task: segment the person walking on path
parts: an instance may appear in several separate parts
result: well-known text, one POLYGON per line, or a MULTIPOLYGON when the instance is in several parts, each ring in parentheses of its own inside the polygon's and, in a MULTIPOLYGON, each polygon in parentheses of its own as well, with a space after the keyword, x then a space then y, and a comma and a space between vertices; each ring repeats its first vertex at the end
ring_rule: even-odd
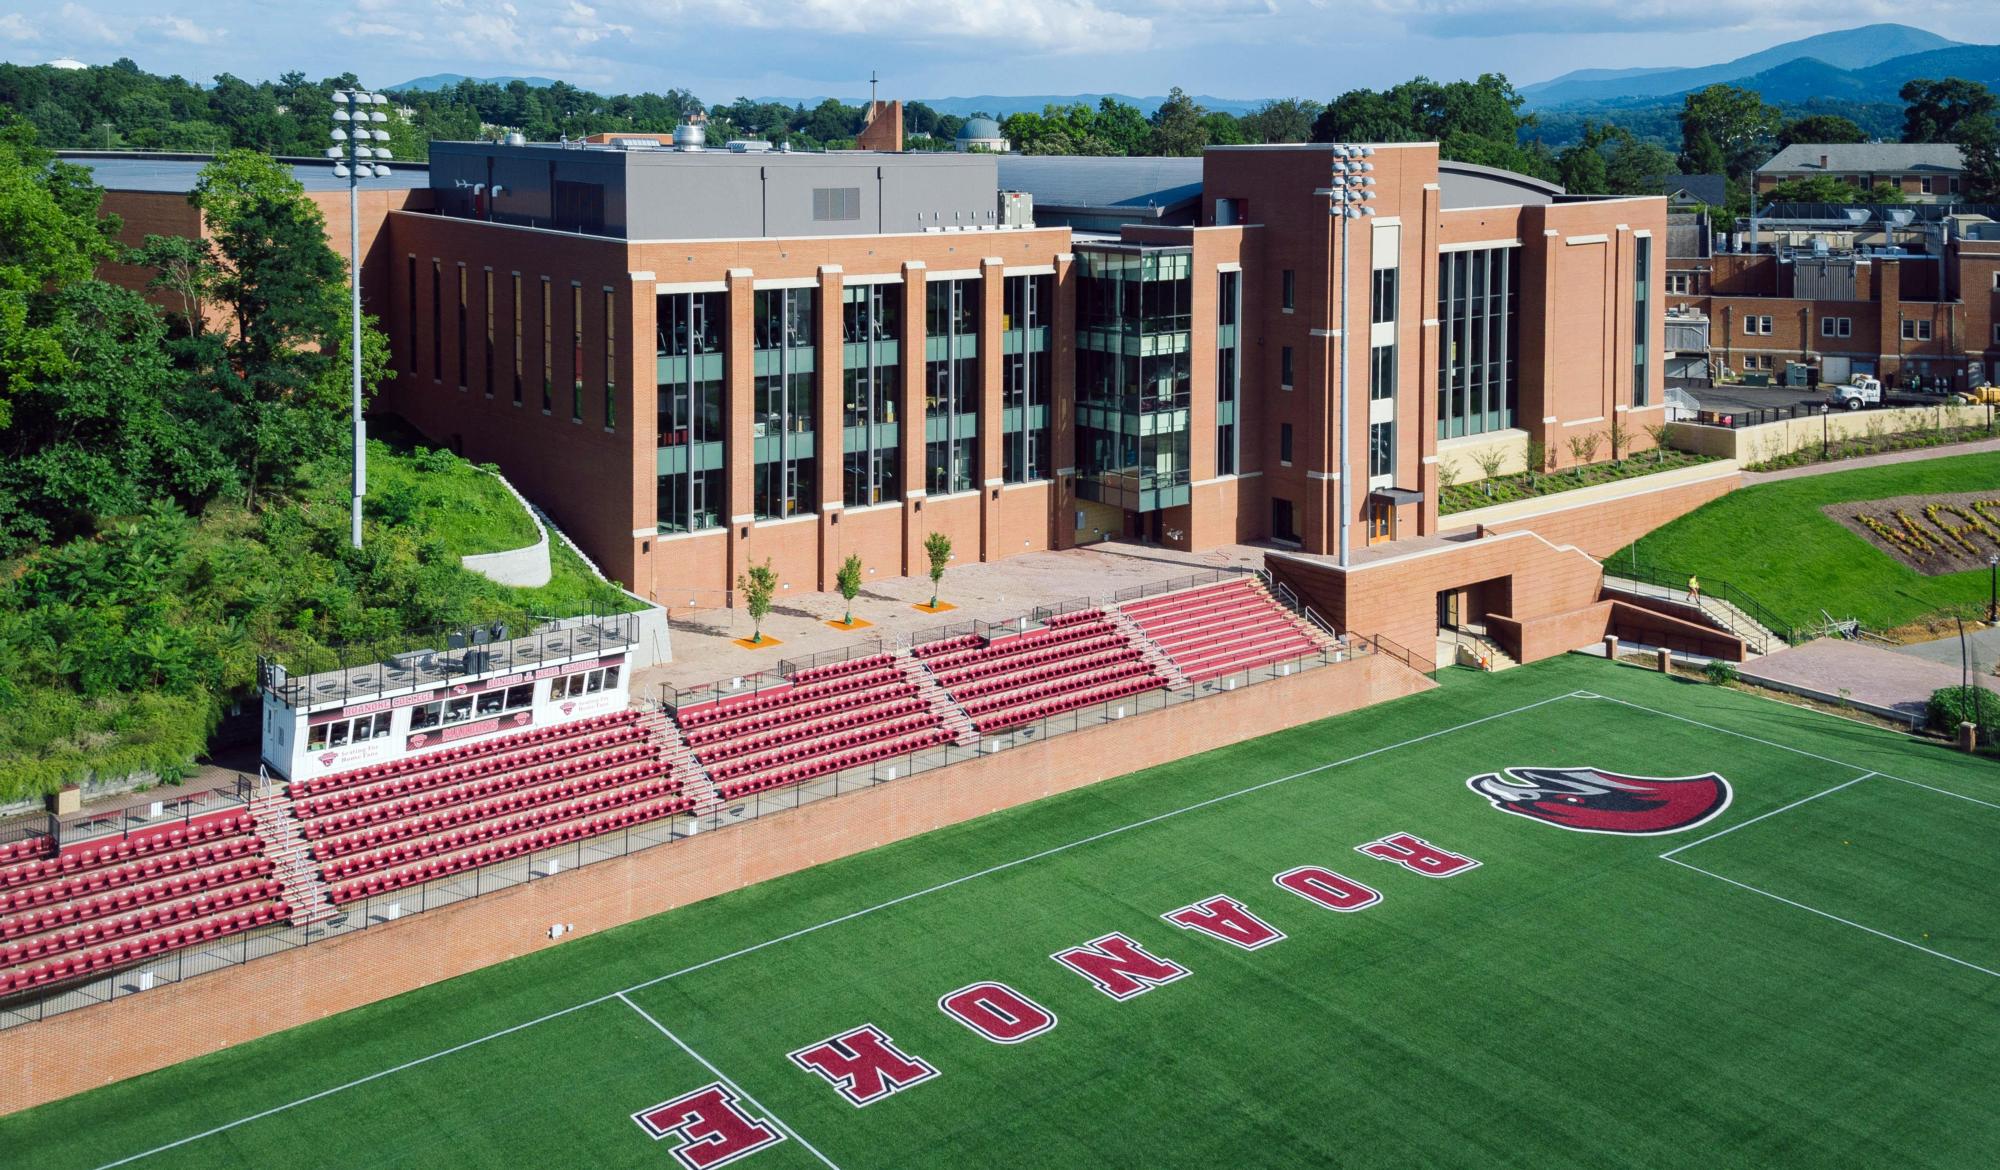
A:
POLYGON ((1687 584, 1687 590, 1691 600, 1699 604, 1701 587, 1697 576, 1691 574, 1687 584))

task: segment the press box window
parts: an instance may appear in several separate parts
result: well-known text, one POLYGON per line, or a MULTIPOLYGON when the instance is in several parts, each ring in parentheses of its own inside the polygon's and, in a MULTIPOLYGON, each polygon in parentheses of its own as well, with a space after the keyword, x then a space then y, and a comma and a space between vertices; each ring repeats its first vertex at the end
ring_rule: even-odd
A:
POLYGON ((385 712, 316 726, 310 729, 307 747, 311 750, 344 746, 390 735, 393 714, 385 712))
POLYGON ((551 699, 572 698, 616 688, 620 667, 613 667, 579 672, 555 679, 551 686, 551 699))
POLYGON ((814 188, 813 193, 813 212, 812 217, 814 221, 858 221, 860 217, 860 187, 847 188, 814 188))

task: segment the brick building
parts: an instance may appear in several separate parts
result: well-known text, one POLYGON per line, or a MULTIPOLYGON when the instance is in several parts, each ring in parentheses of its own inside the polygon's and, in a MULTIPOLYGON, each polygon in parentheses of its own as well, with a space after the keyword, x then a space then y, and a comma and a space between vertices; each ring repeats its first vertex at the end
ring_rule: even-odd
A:
MULTIPOLYGON (((621 582, 668 605, 720 606, 745 566, 769 558, 785 590, 826 590, 849 553, 883 576, 922 572, 924 536, 947 532, 960 559, 987 559, 1125 535, 1188 550, 1266 538, 1338 563, 1342 549, 1438 535, 1438 459, 1469 468, 1474 449, 1508 448, 1516 468, 1532 442, 1566 465, 1570 437, 1616 433, 1629 453, 1660 418, 1665 200, 1574 197, 1522 175, 1440 160, 1434 143, 1374 147, 1372 219, 1329 215, 1330 145, 1216 147, 1196 159, 1016 159, 980 154, 673 149, 670 140, 594 144, 434 143, 428 173, 408 168, 365 203, 365 293, 391 342, 397 373, 376 404, 473 459, 494 462, 621 582), (1345 417, 1340 413, 1342 304, 1348 337, 1345 417), (1343 437, 1351 490, 1340 492, 1343 437)), ((199 163, 145 195, 116 162, 99 170, 119 214, 168 218, 199 163)), ((345 192, 309 173, 334 232, 345 234, 345 192)))
POLYGON ((1964 175, 1962 148, 1948 143, 1868 143, 1852 144, 1795 144, 1785 147, 1755 171, 1755 187, 1760 194, 1783 182, 1820 177, 1830 177, 1865 192, 1883 184, 1899 191, 1912 203, 1953 203, 1961 200, 1964 175))
POLYGON ((1980 207, 1900 207, 1855 208, 1781 205, 1761 211, 1754 227, 1718 238, 1698 222, 1672 230, 1666 270, 1670 364, 1691 376, 1784 371, 1787 362, 1806 363, 1825 381, 1840 382, 1862 373, 1959 391, 2000 377, 2000 225, 1980 207), (1703 362, 1682 361, 1697 353, 1703 362))

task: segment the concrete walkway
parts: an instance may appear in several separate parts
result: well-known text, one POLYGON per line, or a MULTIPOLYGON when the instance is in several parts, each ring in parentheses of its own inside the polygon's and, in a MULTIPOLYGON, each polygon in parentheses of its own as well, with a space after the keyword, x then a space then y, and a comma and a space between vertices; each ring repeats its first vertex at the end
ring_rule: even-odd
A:
MULTIPOLYGON (((1974 672, 1990 676, 2000 664, 2000 627, 1968 626, 1965 640, 1974 672)), ((1961 643, 1957 634, 1953 633, 1931 641, 1890 647, 1894 652, 1959 669, 1962 661, 1961 643)))
MULTIPOLYGON (((1913 724, 1922 722, 1929 697, 1938 688, 1961 686, 1961 673, 1955 661, 1949 666, 1872 644, 1825 638, 1766 656, 1740 668, 1741 678, 1767 687, 1835 703, 1845 703, 1881 716, 1913 724)), ((1977 684, 2000 693, 2000 680, 1989 674, 1973 678, 1977 684)))
POLYGON ((1745 487, 1766 483, 1851 470, 1905 463, 1970 454, 2000 452, 2000 438, 1935 447, 1912 449, 1766 472, 1743 472, 1741 481, 1745 487))

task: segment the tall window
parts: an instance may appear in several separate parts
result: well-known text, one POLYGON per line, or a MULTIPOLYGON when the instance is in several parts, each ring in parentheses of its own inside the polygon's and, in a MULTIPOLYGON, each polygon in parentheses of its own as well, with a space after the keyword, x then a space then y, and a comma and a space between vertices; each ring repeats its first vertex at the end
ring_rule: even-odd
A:
POLYGON ((1368 473, 1371 480, 1378 477, 1393 478, 1395 471, 1394 422, 1372 422, 1369 429, 1369 464, 1368 473))
POLYGON ((552 414, 553 372, 554 367, 553 346, 553 295, 550 277, 541 277, 542 386, 541 391, 541 409, 544 414, 552 414))
POLYGON ((414 376, 418 367, 419 331, 418 289, 417 280, 417 258, 411 254, 407 259, 406 285, 407 291, 406 317, 407 335, 407 346, 405 354, 405 369, 414 376))
POLYGON ((1397 379, 1397 346, 1392 342, 1387 344, 1378 345, 1371 347, 1370 390, 1370 401, 1394 399, 1397 379))
POLYGON ((1516 356, 1519 347, 1516 307, 1519 284, 1518 247, 1506 247, 1448 252, 1439 255, 1438 437, 1443 438, 1482 433, 1513 426, 1517 409, 1516 356))
POLYGON ((1218 321, 1216 347, 1216 413, 1217 425, 1216 468, 1218 476, 1238 474, 1239 463, 1237 416, 1240 378, 1240 271, 1226 271, 1218 274, 1218 321))
POLYGON ((793 289, 762 289, 754 291, 753 514, 761 520, 814 512, 817 506, 815 402, 815 290, 811 288, 793 289))
POLYGON ((1295 309, 1296 287, 1295 271, 1291 269, 1283 269, 1281 275, 1281 307, 1288 311, 1295 309))
POLYGON ((1650 336, 1650 276, 1652 239, 1648 236, 1636 237, 1634 280, 1635 313, 1634 320, 1634 353, 1633 406, 1646 407, 1650 401, 1650 389, 1648 371, 1648 347, 1650 336))
POLYGON ((442 383, 442 282, 441 261, 435 258, 431 261, 431 334, 433 380, 442 383))
POLYGON ((1150 512, 1190 503, 1191 447, 1193 257, 1191 249, 1095 244, 1078 249, 1076 408, 1075 453, 1078 497, 1136 512, 1150 512))
POLYGON ((1279 457, 1281 464, 1289 465, 1293 461, 1294 447, 1294 431, 1291 423, 1283 423, 1280 427, 1279 457))
MULTIPOLYGON (((1378 267, 1373 270, 1371 289, 1371 323, 1393 323, 1397 318, 1397 290, 1399 269, 1395 267, 1378 267)), ((1393 264, 1396 258, 1392 252, 1386 259, 1393 264)), ((1377 253, 1376 258, 1379 262, 1386 258, 1377 253)))
POLYGON ((973 490, 977 484, 977 435, 980 382, 977 323, 981 285, 977 279, 949 279, 926 283, 925 447, 926 453, 926 491, 933 496, 973 490))
POLYGON ((511 336, 512 358, 512 404, 517 407, 522 405, 524 392, 524 347, 522 293, 522 278, 518 272, 511 275, 511 302, 512 324, 511 336))
POLYGON ((843 499, 847 507, 863 507, 899 498, 902 488, 902 467, 898 416, 900 407, 900 312, 904 288, 895 284, 852 285, 843 289, 843 414, 842 423, 843 499))
POLYGON ((616 408, 616 375, 617 363, 616 340, 616 312, 615 291, 610 287, 605 287, 603 291, 604 351, 603 413, 605 430, 615 430, 617 425, 616 408))
POLYGON ((1294 384, 1294 352, 1292 346, 1283 346, 1281 350, 1281 372, 1280 383, 1283 388, 1290 389, 1294 384))
POLYGON ((726 418, 724 414, 726 293, 660 294, 657 305, 658 411, 657 493, 658 529, 661 533, 686 533, 718 527, 723 521, 726 492, 725 460, 726 418))
POLYGON ((584 382, 584 299, 581 285, 573 281, 570 314, 572 329, 571 363, 572 383, 572 422, 581 423, 583 416, 584 382))
POLYGON ((462 261, 457 268, 456 341, 457 373, 457 388, 465 391, 469 385, 468 344, 469 313, 468 302, 469 293, 468 272, 462 261))
POLYGON ((488 268, 483 271, 483 292, 482 301, 484 317, 483 380, 484 396, 491 399, 494 395, 494 369, 496 337, 495 333, 494 282, 492 270, 488 268))
POLYGON ((1002 373, 1003 482, 1018 483, 1049 478, 1050 331, 1048 322, 1053 310, 1053 279, 1050 275, 1005 276, 1002 373))

